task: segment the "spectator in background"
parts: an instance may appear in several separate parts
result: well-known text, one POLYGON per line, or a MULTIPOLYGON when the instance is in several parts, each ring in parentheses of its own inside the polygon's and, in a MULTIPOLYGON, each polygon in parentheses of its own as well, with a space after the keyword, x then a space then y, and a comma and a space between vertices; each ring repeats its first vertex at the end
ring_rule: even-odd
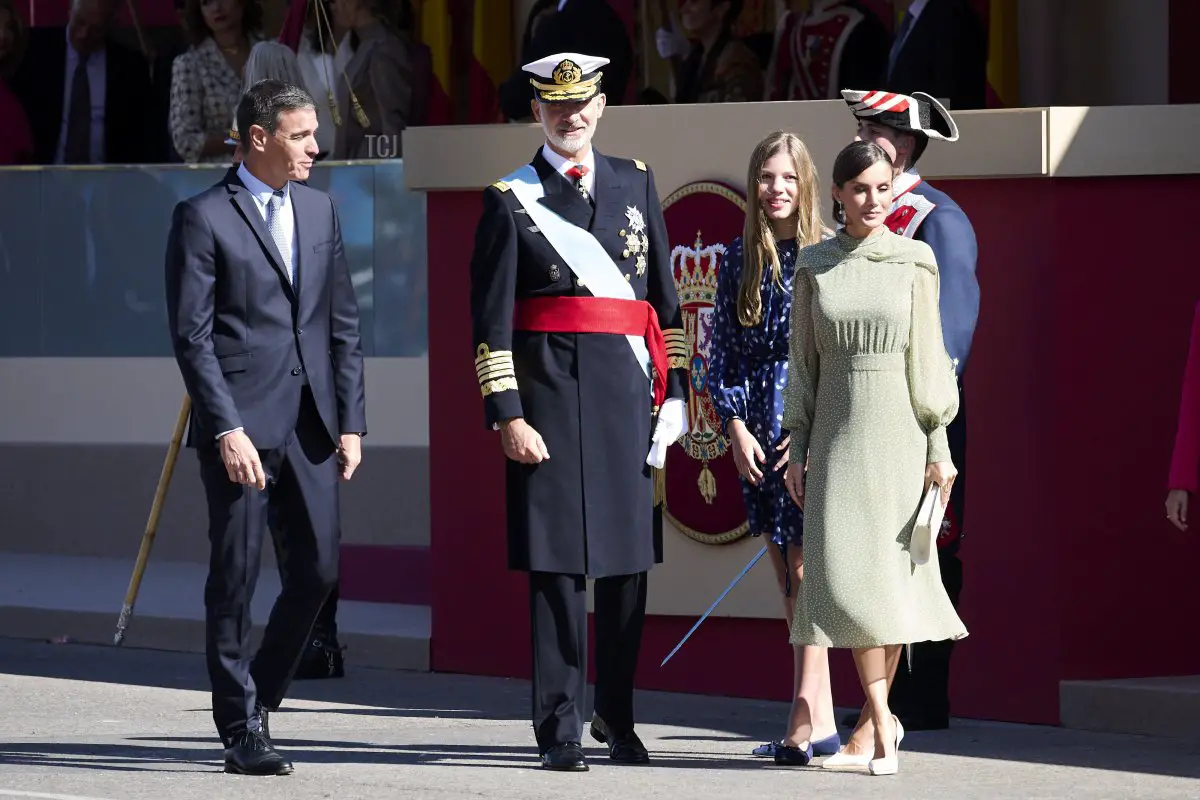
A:
POLYGON ((146 111, 154 107, 148 59, 141 53, 118 43, 111 38, 117 0, 73 0, 67 27, 40 27, 30 30, 25 57, 18 66, 12 85, 27 113, 34 138, 36 163, 45 164, 151 163, 162 160, 160 141, 153 136, 154 126, 146 123, 146 111))
MULTIPOLYGON (((563 52, 584 53, 609 59, 602 72, 607 106, 623 105, 633 69, 633 49, 623 21, 605 0, 558 0, 557 10, 552 12, 540 3, 531 10, 529 28, 531 38, 520 63, 531 63, 545 57, 563 52)), ((517 121, 532 121, 533 90, 528 75, 518 67, 499 87, 500 108, 507 119, 517 121)))
POLYGON ((988 42, 985 28, 970 0, 894 0, 897 8, 907 7, 896 32, 889 56, 884 90, 909 95, 920 90, 947 103, 951 110, 980 109, 986 107, 988 42))
POLYGON ((34 149, 32 134, 27 116, 19 98, 12 91, 8 83, 12 75, 22 58, 27 41, 27 32, 22 18, 13 6, 13 0, 0 0, 0 165, 26 164, 33 161, 34 149))
MULTIPOLYGON (((272 79, 310 91, 304 82, 296 54, 287 45, 277 41, 264 40, 258 42, 252 47, 243 69, 243 93, 248 93, 251 87, 262 80, 272 79)), ((231 120, 227 145, 236 146, 240 139, 235 112, 231 120)))
POLYGON ((346 80, 343 76, 347 62, 352 54, 347 31, 334 20, 329 0, 309 0, 304 31, 299 42, 297 57, 305 88, 312 95, 317 106, 318 121, 317 140, 321 158, 328 157, 335 149, 337 129, 344 120, 345 109, 337 108, 336 95, 338 84, 346 80))
POLYGON ((232 117, 242 94, 244 67, 254 44, 261 40, 261 8, 257 0, 187 0, 185 8, 186 31, 191 47, 176 58, 173 65, 168 124, 175 150, 186 163, 229 163, 232 150, 226 142, 232 117))
POLYGON ((671 60, 676 89, 674 103, 756 102, 764 99, 764 76, 761 63, 752 50, 734 34, 734 27, 744 5, 744 0, 684 0, 679 7, 682 32, 660 29, 656 38, 660 55, 671 60))
POLYGON ((358 159, 401 156, 401 133, 408 126, 425 120, 428 79, 419 65, 422 61, 412 35, 414 15, 410 0, 330 0, 334 24, 348 33, 347 40, 351 54, 346 63, 344 80, 336 81, 336 104, 343 119, 335 140, 334 159, 358 159))
POLYGON ((880 85, 886 71, 889 40, 888 29, 876 15, 859 0, 810 0, 809 6, 801 10, 790 7, 781 15, 776 30, 774 47, 767 71, 767 101, 839 99, 842 87, 871 86, 880 85))

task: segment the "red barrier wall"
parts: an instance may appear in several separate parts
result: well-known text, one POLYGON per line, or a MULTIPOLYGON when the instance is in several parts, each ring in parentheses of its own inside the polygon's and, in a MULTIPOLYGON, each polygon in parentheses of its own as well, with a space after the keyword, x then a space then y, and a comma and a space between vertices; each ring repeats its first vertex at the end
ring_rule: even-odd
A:
MULTIPOLYGON (((1169 527, 1163 513, 1164 485, 1193 307, 1200 290, 1200 274, 1186 232, 1172 236, 1107 210, 1117 200, 1150 209, 1153 222, 1191 205, 1200 177, 939 181, 970 215, 979 239, 982 310, 967 378, 970 471, 962 614, 972 635, 956 649, 951 693, 955 715, 1019 722, 1057 723, 1059 680, 1200 673, 1200 642, 1187 634, 1200 614, 1200 595, 1194 588, 1200 540, 1169 527)), ((530 661, 525 576, 505 571, 502 455, 493 433, 485 430, 473 369, 467 261, 480 205, 478 192, 436 192, 429 195, 431 523, 433 586, 433 670, 528 678, 530 661)), ((790 656, 782 623, 763 619, 710 619, 664 670, 657 664, 694 622, 694 617, 650 617, 646 626, 637 685, 645 688, 784 699, 790 688, 790 656)), ((833 654, 835 702, 854 706, 862 696, 846 652, 833 654)))

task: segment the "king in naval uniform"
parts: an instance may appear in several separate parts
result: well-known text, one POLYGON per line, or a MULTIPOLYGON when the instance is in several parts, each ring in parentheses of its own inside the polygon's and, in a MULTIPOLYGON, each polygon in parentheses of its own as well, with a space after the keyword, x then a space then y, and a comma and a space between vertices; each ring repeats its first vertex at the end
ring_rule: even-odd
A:
MULTIPOLYGON (((964 520, 967 465, 966 402, 961 381, 968 361, 980 306, 980 289, 976 274, 977 240, 969 218, 952 198, 923 179, 915 166, 932 139, 954 143, 960 137, 957 125, 945 107, 929 94, 918 92, 908 95, 879 91, 842 90, 842 97, 858 121, 856 139, 875 142, 891 155, 894 163, 893 200, 885 225, 896 234, 926 242, 935 254, 939 273, 939 304, 945 344, 959 378, 959 413, 947 428, 950 453, 958 475, 937 543, 943 586, 957 609, 963 582, 963 565, 958 555, 964 520)), ((945 729, 949 724, 949 675, 953 641, 909 644, 910 666, 898 666, 888 702, 907 730, 945 729)))
POLYGON ((581 744, 587 670, 587 578, 595 579, 596 690, 590 735, 607 745, 611 760, 644 764, 650 757, 634 730, 633 688, 647 595, 647 571, 662 560, 661 539, 655 535, 652 467, 662 468, 668 446, 686 431, 685 399, 688 350, 670 263, 667 234, 653 175, 645 162, 601 155, 590 144, 605 105, 600 69, 608 59, 563 52, 525 65, 535 92, 531 108, 547 139, 530 162, 486 189, 471 264, 471 296, 476 368, 488 427, 496 430, 506 456, 508 567, 529 574, 533 660, 533 726, 543 768, 562 770, 587 770, 581 744))

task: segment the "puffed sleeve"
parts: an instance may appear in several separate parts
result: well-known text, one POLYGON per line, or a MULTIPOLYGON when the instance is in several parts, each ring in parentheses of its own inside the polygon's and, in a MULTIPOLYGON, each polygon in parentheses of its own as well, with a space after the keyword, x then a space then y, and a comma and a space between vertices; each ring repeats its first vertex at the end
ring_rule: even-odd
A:
POLYGON ((918 265, 912 289, 911 312, 911 325, 906 367, 911 399, 916 418, 928 437, 927 464, 951 460, 945 428, 958 414, 959 393, 953 364, 946 350, 940 318, 938 276, 935 268, 918 265))
POLYGON ((743 257, 741 240, 735 240, 724 255, 718 271, 709 359, 710 394, 716 412, 721 421, 722 433, 726 432, 730 421, 736 418, 745 421, 747 416, 747 382, 740 370, 740 326, 736 308, 740 267, 743 257))
POLYGON ((798 268, 795 276, 790 324, 788 381, 784 391, 784 416, 781 427, 790 432, 792 452, 796 453, 802 463, 807 454, 819 375, 819 357, 816 347, 813 319, 813 281, 810 272, 798 268))

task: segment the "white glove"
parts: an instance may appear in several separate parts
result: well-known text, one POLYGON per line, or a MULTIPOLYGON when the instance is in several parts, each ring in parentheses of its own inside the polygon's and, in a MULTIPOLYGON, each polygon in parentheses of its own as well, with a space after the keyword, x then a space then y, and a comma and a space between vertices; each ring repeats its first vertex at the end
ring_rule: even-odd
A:
POLYGON ((674 56, 686 56, 692 47, 688 39, 676 30, 668 30, 664 28, 658 28, 655 36, 657 49, 661 58, 668 59, 674 56))
POLYGON ((659 412, 650 450, 645 463, 657 468, 663 468, 669 447, 688 432, 688 427, 685 403, 682 398, 672 398, 664 401, 659 412))

